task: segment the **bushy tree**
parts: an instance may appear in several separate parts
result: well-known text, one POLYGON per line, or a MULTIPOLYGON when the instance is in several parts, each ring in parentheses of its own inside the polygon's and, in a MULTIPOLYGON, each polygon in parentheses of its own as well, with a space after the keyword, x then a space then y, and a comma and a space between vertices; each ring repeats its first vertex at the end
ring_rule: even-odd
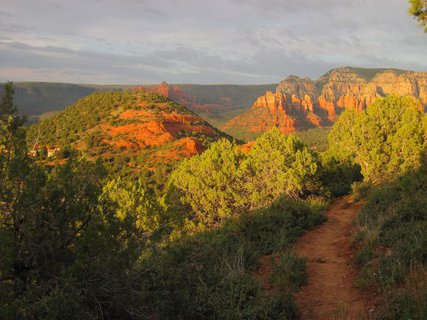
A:
POLYGON ((151 237, 166 221, 165 220, 164 208, 161 204, 156 196, 148 191, 143 179, 140 178, 136 181, 123 182, 120 178, 117 178, 107 182, 103 189, 103 196, 107 197, 114 206, 115 217, 120 220, 136 227, 139 231, 140 235, 147 239, 151 237))
POLYGON ((169 184, 180 192, 182 202, 191 206, 195 216, 192 220, 198 223, 202 226, 211 225, 215 225, 223 219, 231 216, 239 211, 242 207, 243 196, 241 190, 240 182, 236 173, 244 156, 230 141, 224 139, 210 145, 212 146, 202 154, 191 158, 183 160, 179 167, 172 173, 169 184))
POLYGON ((419 166, 425 142, 425 138, 423 130, 423 123, 425 116, 419 102, 410 97, 404 97, 392 95, 385 98, 378 99, 364 111, 358 112, 352 109, 345 111, 334 126, 329 136, 329 140, 331 151, 337 159, 345 161, 350 160, 359 165, 365 181, 375 183, 390 180, 407 171, 415 169, 419 166))
POLYGON ((124 206, 102 195, 102 183, 105 172, 99 165, 72 157, 63 164, 54 167, 50 173, 35 163, 28 156, 22 118, 17 115, 13 102, 13 91, 11 85, 7 83, 5 93, 1 101, 0 165, 0 319, 75 319, 130 318, 130 314, 122 302, 130 299, 128 288, 130 272, 139 255, 141 244, 138 240, 138 231, 135 225, 126 223, 118 217, 116 209, 124 206))
POLYGON ((238 147, 226 140, 215 143, 201 155, 183 161, 173 173, 169 182, 171 192, 176 191, 180 194, 182 203, 190 206, 194 215, 187 220, 199 226, 214 226, 228 217, 237 215, 244 210, 250 210, 270 205, 280 197, 300 198, 312 193, 318 192, 321 188, 318 177, 318 163, 316 158, 303 144, 300 139, 294 136, 285 136, 277 128, 273 129, 259 137, 249 154, 242 153, 238 147))
POLYGON ((320 154, 321 168, 321 180, 331 195, 336 197, 345 195, 351 192, 353 183, 363 180, 360 170, 360 166, 356 164, 350 159, 344 159, 338 160, 332 152, 327 151, 320 154))
POLYGON ((408 12, 416 18, 419 22, 421 27, 423 27, 425 32, 427 32, 427 1, 425 0, 409 0, 410 6, 408 10, 408 12))
POLYGON ((259 137, 246 158, 242 163, 240 172, 243 187, 248 208, 252 209, 267 206, 282 196, 287 196, 293 198, 297 198, 319 186, 316 175, 318 171, 318 166, 317 161, 300 139, 293 135, 285 136, 275 127, 259 137))

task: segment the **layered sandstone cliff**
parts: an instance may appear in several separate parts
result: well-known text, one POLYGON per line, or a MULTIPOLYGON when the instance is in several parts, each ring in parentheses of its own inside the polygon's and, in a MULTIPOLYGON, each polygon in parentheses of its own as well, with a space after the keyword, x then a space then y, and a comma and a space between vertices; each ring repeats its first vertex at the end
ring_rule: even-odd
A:
POLYGON ((268 92, 257 99, 250 110, 239 115, 230 120, 223 126, 224 130, 240 138, 247 138, 265 131, 274 126, 278 127, 282 132, 287 133, 299 130, 332 125, 343 110, 350 108, 361 110, 372 104, 375 99, 394 93, 395 94, 412 96, 419 100, 423 107, 427 106, 427 72, 414 72, 391 69, 367 69, 344 67, 331 70, 316 81, 291 75, 278 85, 275 92, 268 92))

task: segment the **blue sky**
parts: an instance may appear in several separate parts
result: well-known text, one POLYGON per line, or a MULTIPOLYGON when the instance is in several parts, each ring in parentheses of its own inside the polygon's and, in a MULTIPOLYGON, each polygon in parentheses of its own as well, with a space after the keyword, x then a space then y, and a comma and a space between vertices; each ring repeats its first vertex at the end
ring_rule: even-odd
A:
POLYGON ((406 0, 76 0, 3 0, 0 9, 0 80, 27 81, 54 81, 84 83, 120 83, 145 84, 166 81, 172 83, 236 83, 243 84, 276 83, 291 74, 316 78, 332 68, 340 66, 379 67, 392 67, 427 72, 427 35, 406 12, 408 5, 406 0))

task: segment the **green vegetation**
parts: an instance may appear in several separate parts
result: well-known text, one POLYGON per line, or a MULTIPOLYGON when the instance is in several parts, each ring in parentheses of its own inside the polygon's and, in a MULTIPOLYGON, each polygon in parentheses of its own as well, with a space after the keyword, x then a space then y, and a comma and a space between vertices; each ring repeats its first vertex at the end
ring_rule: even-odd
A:
POLYGON ((425 32, 427 32, 427 2, 424 0, 409 0, 410 6, 408 10, 408 12, 416 18, 419 22, 421 27, 423 27, 425 32))
POLYGON ((423 129, 423 123, 425 116, 419 103, 413 98, 392 95, 388 97, 378 99, 362 113, 352 109, 344 111, 328 136, 331 147, 331 151, 337 160, 344 161, 351 161, 361 167, 361 171, 365 181, 375 184, 390 180, 411 170, 415 170, 419 167, 421 155, 425 144, 425 139, 423 129))
MULTIPOLYGON (((211 143, 221 137, 231 138, 214 128, 183 106, 159 94, 143 92, 96 92, 78 101, 65 110, 29 127, 27 131, 27 140, 30 147, 46 146, 57 147, 62 149, 48 160, 68 158, 64 154, 70 153, 70 148, 75 149, 89 158, 101 158, 109 172, 114 172, 123 177, 132 177, 136 172, 145 178, 145 182, 153 189, 161 192, 167 180, 167 175, 173 168, 182 156, 176 153, 187 151, 173 144, 178 139, 188 137, 193 138, 206 147, 211 143), (165 115, 179 117, 183 115, 189 116, 188 123, 181 124, 184 128, 199 127, 212 131, 212 135, 183 129, 176 134, 176 139, 168 142, 169 134, 165 131, 166 141, 160 145, 145 145, 145 139, 156 139, 155 134, 150 134, 152 130, 162 132, 163 123, 169 120, 161 118, 165 115), (135 111, 143 111, 144 115, 140 116, 136 113, 124 119, 119 115, 128 110, 135 111), (140 132, 134 131, 144 124, 148 125, 146 129, 142 128, 140 132), (171 156, 157 157, 158 153, 170 154, 171 156), (110 134, 110 130, 116 130, 116 134, 110 134)), ((181 125, 177 119, 176 126, 181 125)), ((176 125, 172 120, 171 126, 176 125)))
POLYGON ((49 172, 29 158, 26 146, 22 118, 16 115, 16 109, 12 101, 13 93, 12 86, 8 82, 1 102, 0 115, 0 185, 0 254, 2 258, 0 262, 0 319, 49 319, 70 318, 83 319, 100 317, 107 312, 113 316, 126 312, 121 306, 120 301, 128 272, 137 258, 142 243, 135 241, 140 237, 134 223, 115 218, 115 204, 102 198, 101 181, 106 171, 96 164, 90 164, 83 160, 71 159, 61 166, 57 166, 49 172))
MULTIPOLYGON (((122 179, 99 161, 87 162, 82 154, 68 147, 66 134, 61 156, 62 160, 48 167, 28 155, 23 118, 16 115, 12 87, 9 83, 1 101, 0 204, 0 318, 39 319, 200 319, 269 319, 274 318, 295 319, 297 312, 292 295, 305 282, 304 259, 297 257, 291 250, 292 242, 305 230, 321 222, 323 206, 321 201, 290 199, 307 198, 318 187, 316 158, 296 137, 285 137, 276 130, 261 136, 257 147, 247 156, 238 152, 235 145, 226 140, 215 143, 207 152, 206 179, 224 179, 225 172, 219 164, 232 163, 234 154, 241 159, 248 187, 261 177, 262 161, 276 160, 269 168, 271 182, 265 178, 262 184, 275 192, 273 196, 261 193, 258 186, 244 192, 259 193, 249 205, 225 215, 213 205, 217 198, 206 198, 206 207, 213 210, 207 214, 211 220, 203 221, 177 196, 185 196, 176 179, 169 183, 168 195, 161 198, 151 191, 143 175, 136 175, 135 179, 122 179), (263 255, 272 255, 273 273, 264 280, 273 285, 272 289, 266 288, 256 275, 263 255), (192 229, 187 226, 203 224, 205 228, 192 229), (291 181, 284 180, 282 175, 289 177, 291 181), (303 166, 310 168, 306 173, 303 166), (279 179, 273 179, 276 172, 279 179)), ((78 122, 82 127, 89 126, 94 117, 78 122)), ((40 150, 38 157, 46 156, 46 150, 40 150)), ((178 177, 181 173, 177 171, 172 177, 178 177)))
POLYGON ((93 132, 93 128, 100 124, 100 122, 117 126, 130 123, 125 120, 119 119, 118 113, 128 110, 139 110, 143 109, 155 114, 161 112, 177 114, 193 114, 184 107, 159 94, 140 92, 97 92, 81 99, 60 113, 52 116, 42 122, 35 124, 28 129, 28 142, 36 144, 62 146, 69 145, 76 142, 80 139, 84 139, 91 135, 95 135, 95 141, 97 132, 93 132), (143 107, 138 106, 142 103, 147 104, 143 107), (158 106, 162 103, 162 107, 158 106))
POLYGON ((194 109, 193 111, 216 127, 220 127, 233 117, 247 110, 259 96, 264 94, 267 91, 274 91, 277 84, 253 85, 219 85, 214 85, 178 84, 176 86, 195 97, 198 104, 216 105, 216 107, 205 110, 194 109))
MULTIPOLYGON (((31 117, 28 119, 33 123, 43 119, 52 112, 56 112, 61 111, 78 100, 94 92, 119 91, 123 91, 131 89, 137 85, 106 85, 84 84, 56 83, 38 82, 20 82, 13 84, 16 91, 15 101, 20 107, 20 112, 31 117)), ((216 107, 212 108, 197 110, 192 110, 217 127, 221 126, 228 120, 247 109, 258 96, 262 95, 265 91, 274 90, 276 84, 256 85, 206 85, 184 84, 177 84, 176 86, 192 96, 196 100, 192 102, 197 104, 216 105, 216 107)), ((0 86, 0 95, 3 89, 0 86)))
POLYGON ((249 132, 247 126, 241 126, 235 125, 226 129, 225 128, 225 132, 238 139, 245 142, 255 141, 262 133, 263 132, 249 132))
POLYGON ((227 219, 222 227, 178 239, 164 249, 154 254, 140 265, 140 272, 147 275, 143 282, 146 287, 146 295, 143 300, 159 319, 295 319, 298 315, 292 295, 305 280, 304 259, 297 257, 289 251, 291 243, 302 231, 315 225, 323 220, 323 216, 303 203, 282 199, 270 207, 246 213, 232 219, 227 219), (279 260, 270 279, 264 279, 274 284, 274 289, 268 290, 259 283, 254 275, 260 264, 261 255, 271 255, 279 260))
MULTIPOLYGON (((157 167, 144 169, 137 167, 150 162, 151 155, 137 150, 110 150, 99 157, 103 138, 97 128, 101 118, 110 126, 135 123, 135 119, 117 117, 122 111, 144 108, 154 115, 164 112, 180 115, 194 115, 185 108, 157 94, 121 92, 91 94, 63 112, 27 129, 23 127, 25 119, 17 115, 12 84, 7 83, 0 102, 0 258, 0 319, 297 319, 298 312, 293 296, 306 281, 305 260, 294 253, 293 243, 301 234, 324 220, 323 211, 330 196, 339 196, 353 191, 359 198, 368 197, 356 221, 358 228, 354 242, 358 250, 355 260, 360 267, 359 286, 376 290, 386 301, 374 316, 378 319, 424 319, 427 314, 427 192, 427 171, 425 161, 427 130, 427 117, 416 102, 410 98, 391 96, 377 101, 364 112, 346 111, 329 133, 329 149, 324 152, 327 129, 318 129, 300 134, 314 146, 309 148, 297 135, 284 136, 276 127, 259 136, 249 152, 227 139, 205 141, 208 148, 204 153, 182 161, 176 168, 157 163, 157 167), (39 148, 31 157, 26 142, 33 144, 62 146, 54 162, 47 165, 48 148, 39 148), (272 272, 263 272, 266 262, 272 272)), ((168 152, 169 145, 149 149, 168 152)))
MULTIPOLYGON (((329 126, 324 128, 314 128, 305 130, 301 130, 294 133, 293 134, 301 139, 305 145, 314 150, 318 152, 325 152, 328 148, 328 135, 331 129, 329 126)), ((227 133, 234 137, 239 139, 245 142, 255 141, 262 133, 254 133, 248 132, 247 128, 239 128, 238 126, 234 126, 234 127, 227 129, 227 133)))
POLYGON ((198 229, 218 225, 223 219, 237 215, 244 210, 249 210, 270 205, 283 196, 298 199, 319 193, 322 189, 319 177, 319 164, 315 155, 295 136, 285 136, 275 128, 259 137, 249 154, 244 154, 232 143, 226 140, 222 140, 212 144, 210 148, 202 154, 183 161, 171 176, 170 182, 172 191, 178 191, 178 195, 183 203, 189 205, 193 211, 191 223, 197 223, 188 227, 198 229))
POLYGON ((357 219, 359 230, 356 236, 356 240, 360 248, 356 258, 361 268, 360 285, 364 287, 374 287, 380 294, 385 296, 386 302, 378 315, 378 319, 425 319, 427 315, 427 194, 427 172, 425 166, 417 172, 405 175, 395 182, 372 191, 368 198, 357 219))
POLYGON ((374 319, 425 319, 427 315, 427 210, 427 174, 425 160, 427 129, 426 122, 427 117, 418 103, 410 97, 391 96, 378 100, 363 112, 348 110, 344 112, 329 134, 330 150, 325 155, 336 165, 359 165, 365 182, 352 185, 355 199, 368 198, 356 220, 358 230, 354 240, 358 250, 355 260, 360 267, 359 285, 363 288, 375 289, 384 302, 376 313, 371 315, 374 319))
POLYGON ((325 152, 328 148, 328 136, 331 128, 316 128, 305 130, 295 132, 295 135, 299 137, 303 142, 306 145, 310 148, 319 152, 325 152))

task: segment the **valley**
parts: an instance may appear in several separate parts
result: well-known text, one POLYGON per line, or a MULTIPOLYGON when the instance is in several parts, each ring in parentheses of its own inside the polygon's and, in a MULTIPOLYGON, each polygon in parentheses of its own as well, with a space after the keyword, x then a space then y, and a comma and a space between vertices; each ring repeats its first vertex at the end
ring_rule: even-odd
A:
POLYGON ((414 0, 324 1, 305 0, 121 1, 2 0, 0 16, 0 320, 400 320, 427 320, 427 66, 426 62, 427 0, 414 0))

